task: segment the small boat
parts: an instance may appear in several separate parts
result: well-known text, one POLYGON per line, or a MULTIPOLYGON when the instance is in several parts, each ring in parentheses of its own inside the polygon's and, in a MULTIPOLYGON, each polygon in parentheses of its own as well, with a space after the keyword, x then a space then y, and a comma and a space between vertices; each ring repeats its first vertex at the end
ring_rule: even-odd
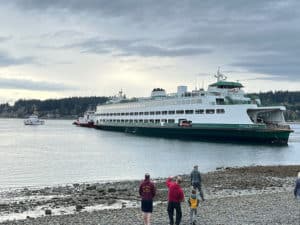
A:
POLYGON ((25 125, 44 125, 45 123, 45 121, 40 119, 39 119, 37 115, 33 115, 29 116, 29 118, 25 119, 24 122, 25 125))
POLYGON ((94 116, 95 112, 93 111, 87 111, 85 112, 83 117, 79 117, 76 121, 73 122, 74 125, 85 127, 92 127, 90 128, 94 127, 94 116))

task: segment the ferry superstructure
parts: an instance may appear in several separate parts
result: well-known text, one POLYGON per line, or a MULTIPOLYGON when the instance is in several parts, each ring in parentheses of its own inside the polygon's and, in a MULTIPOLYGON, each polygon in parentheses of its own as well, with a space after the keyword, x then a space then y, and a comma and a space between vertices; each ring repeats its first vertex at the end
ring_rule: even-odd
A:
POLYGON ((189 92, 186 86, 179 86, 176 93, 167 95, 164 89, 158 88, 153 89, 151 97, 128 100, 123 96, 122 92, 115 98, 103 105, 98 105, 96 110, 94 122, 97 129, 120 131, 135 134, 176 138, 188 138, 202 140, 208 139, 226 141, 236 141, 261 142, 275 144, 287 144, 289 136, 292 131, 285 121, 283 113, 286 110, 284 106, 261 107, 259 99, 253 100, 245 96, 242 83, 236 82, 229 82, 226 77, 218 71, 216 77, 218 81, 210 85, 206 91, 200 89, 189 92))

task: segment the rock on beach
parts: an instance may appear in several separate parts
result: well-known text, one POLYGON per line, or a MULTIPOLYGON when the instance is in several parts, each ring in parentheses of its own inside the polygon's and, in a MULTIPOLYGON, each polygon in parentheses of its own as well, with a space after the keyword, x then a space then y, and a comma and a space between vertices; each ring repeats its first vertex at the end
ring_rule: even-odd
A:
MULTIPOLYGON (((300 217, 300 202, 294 199, 293 194, 293 188, 295 177, 300 170, 300 166, 253 166, 255 167, 232 168, 221 168, 216 171, 205 174, 203 174, 203 185, 206 201, 200 203, 197 216, 197 224, 213 225, 222 224, 271 224, 292 224, 299 225, 300 217)), ((39 190, 38 193, 45 193, 50 196, 56 194, 55 197, 43 200, 24 201, 22 205, 11 202, 8 207, 6 206, 0 209, 0 214, 4 209, 12 212, 16 210, 21 211, 25 208, 29 209, 46 204, 50 204, 54 207, 65 206, 74 206, 74 213, 70 215, 54 215, 15 221, 9 221, 2 223, 7 225, 18 224, 37 224, 41 225, 48 224, 76 224, 105 225, 116 224, 125 225, 142 224, 142 215, 138 204, 134 207, 130 207, 122 201, 119 209, 114 209, 100 210, 89 212, 82 210, 86 207, 101 204, 111 205, 120 200, 139 202, 139 198, 137 190, 140 181, 125 181, 105 184, 78 184, 66 187, 54 188, 48 188, 46 190, 39 190), (83 207, 79 212, 75 210, 76 205, 83 207)), ((167 205, 167 189, 165 185, 165 179, 156 179, 157 193, 152 220, 152 225, 164 225, 168 224, 168 217, 166 209, 167 205)), ((183 219, 182 224, 189 224, 189 209, 186 201, 182 203, 183 215, 183 219)), ((187 199, 190 193, 190 189, 189 176, 183 175, 184 181, 182 185, 187 199)), ((33 191, 29 190, 6 194, 10 196, 22 195, 31 196, 36 195, 36 191, 32 192, 33 191)))

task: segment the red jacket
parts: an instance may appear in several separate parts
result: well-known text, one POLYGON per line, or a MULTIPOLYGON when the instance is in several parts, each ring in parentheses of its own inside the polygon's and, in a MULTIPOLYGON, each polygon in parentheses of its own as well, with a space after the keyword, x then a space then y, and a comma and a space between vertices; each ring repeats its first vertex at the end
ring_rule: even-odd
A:
POLYGON ((143 201, 144 200, 152 200, 154 197, 156 193, 156 190, 154 185, 151 181, 147 179, 148 180, 144 180, 140 185, 139 189, 139 193, 143 201))
POLYGON ((171 202, 182 202, 184 199, 184 194, 182 189, 179 184, 178 185, 175 181, 174 183, 171 178, 168 178, 166 182, 167 187, 169 188, 168 197, 168 201, 171 202))

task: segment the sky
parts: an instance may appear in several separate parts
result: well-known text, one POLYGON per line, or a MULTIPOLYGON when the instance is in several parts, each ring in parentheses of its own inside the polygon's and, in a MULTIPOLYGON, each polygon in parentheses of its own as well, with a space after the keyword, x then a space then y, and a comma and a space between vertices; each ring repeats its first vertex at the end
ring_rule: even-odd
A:
POLYGON ((59 98, 75 96, 113 96, 121 89, 130 97, 149 96, 153 88, 164 88, 168 92, 175 92, 178 85, 187 85, 190 90, 196 87, 205 87, 215 81, 214 75, 219 67, 229 80, 243 83, 246 92, 254 92, 276 90, 300 91, 300 0, 254 0, 250 1, 236 0, 183 0, 179 1, 169 0, 37 0, 11 0, 0 2, 0 103, 8 102, 12 103, 18 99, 38 99, 59 98))

